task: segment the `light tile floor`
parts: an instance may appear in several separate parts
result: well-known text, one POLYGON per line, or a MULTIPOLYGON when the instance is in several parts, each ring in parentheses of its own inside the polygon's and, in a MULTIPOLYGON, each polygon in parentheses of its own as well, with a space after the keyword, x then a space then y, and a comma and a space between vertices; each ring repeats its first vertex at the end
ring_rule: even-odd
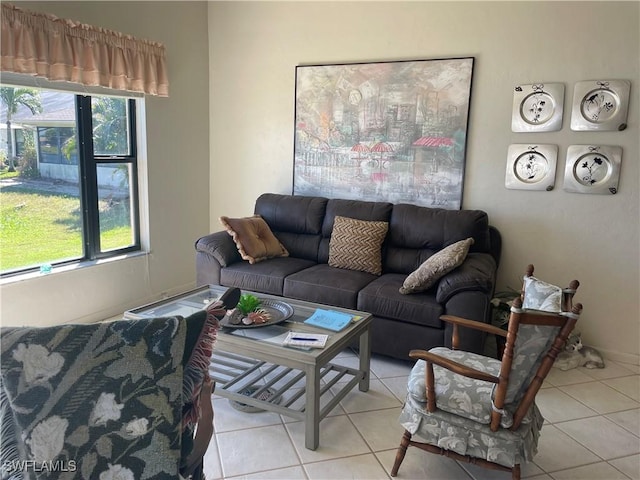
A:
MULTIPOLYGON (((214 436, 205 457, 205 472, 208 480, 225 479, 303 479, 308 480, 331 479, 390 479, 389 474, 403 430, 397 421, 405 394, 407 377, 412 364, 374 355, 371 366, 371 387, 369 392, 352 391, 320 424, 320 446, 314 451, 304 448, 304 426, 302 422, 273 413, 243 413, 231 407, 228 400, 214 395, 214 436)), ((537 402, 546 420, 539 443, 539 451, 533 462, 523 466, 522 477, 531 480, 591 480, 640 479, 640 367, 609 361, 605 369, 593 370, 582 368, 566 371, 552 370, 537 398, 537 402)), ((487 470, 410 448, 400 469, 397 479, 462 480, 508 480, 511 474, 487 470)), ((338 357, 340 363, 356 366, 357 356, 348 350, 338 357)))

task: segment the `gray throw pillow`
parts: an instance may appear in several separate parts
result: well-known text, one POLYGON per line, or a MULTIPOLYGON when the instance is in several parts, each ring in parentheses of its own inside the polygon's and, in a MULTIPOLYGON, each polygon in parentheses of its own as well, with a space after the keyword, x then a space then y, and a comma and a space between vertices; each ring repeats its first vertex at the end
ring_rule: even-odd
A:
POLYGON ((470 237, 446 247, 430 257, 405 279, 403 286, 398 290, 402 294, 407 294, 425 291, 432 287, 439 279, 459 266, 463 263, 469 251, 470 247, 474 242, 474 238, 470 237))

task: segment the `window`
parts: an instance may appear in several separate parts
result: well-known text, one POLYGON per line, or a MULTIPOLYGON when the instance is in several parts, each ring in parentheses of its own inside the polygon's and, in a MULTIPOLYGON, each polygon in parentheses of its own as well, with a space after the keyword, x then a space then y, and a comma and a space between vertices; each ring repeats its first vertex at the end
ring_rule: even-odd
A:
POLYGON ((99 259, 140 249, 136 139, 136 99, 107 96, 89 96, 49 90, 1 85, 0 122, 3 133, 0 150, 0 272, 4 275, 38 269, 42 266, 99 259))

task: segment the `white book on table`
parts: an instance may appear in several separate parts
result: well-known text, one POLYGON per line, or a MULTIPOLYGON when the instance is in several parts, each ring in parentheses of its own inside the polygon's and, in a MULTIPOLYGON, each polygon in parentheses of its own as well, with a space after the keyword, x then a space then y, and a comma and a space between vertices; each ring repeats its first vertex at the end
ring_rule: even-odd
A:
POLYGON ((329 335, 325 334, 310 333, 304 332, 297 332, 291 331, 283 341, 283 345, 290 346, 303 347, 322 348, 326 345, 329 335))

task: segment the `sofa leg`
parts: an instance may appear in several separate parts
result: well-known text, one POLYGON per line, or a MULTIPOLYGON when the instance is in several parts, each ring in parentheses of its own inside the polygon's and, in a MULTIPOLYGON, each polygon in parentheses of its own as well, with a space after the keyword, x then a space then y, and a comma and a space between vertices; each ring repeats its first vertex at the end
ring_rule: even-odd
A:
POLYGON ((399 447, 397 451, 395 459, 394 464, 391 471, 391 476, 394 477, 397 475, 400 466, 404 458, 412 436, 409 432, 405 430, 399 447))

